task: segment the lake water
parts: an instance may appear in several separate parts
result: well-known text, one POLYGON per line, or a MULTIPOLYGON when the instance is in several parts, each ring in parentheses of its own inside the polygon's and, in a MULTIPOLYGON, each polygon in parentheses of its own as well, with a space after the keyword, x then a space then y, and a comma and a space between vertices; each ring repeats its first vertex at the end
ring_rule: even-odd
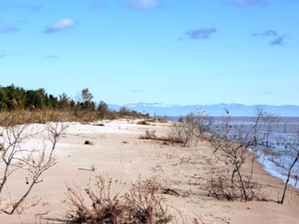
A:
MULTIPOLYGON (((258 132, 258 139, 264 139, 260 141, 258 146, 260 149, 258 161, 260 163, 264 166, 264 170, 268 172, 268 173, 285 181, 288 169, 296 157, 298 153, 299 149, 299 117, 280 117, 279 121, 276 126, 271 126, 271 130, 266 124, 262 124, 258 132), (278 157, 266 155, 262 153, 263 149, 269 147, 273 153, 279 152, 280 156, 278 157), (267 133, 270 133, 266 141, 265 137, 267 133), (297 134, 294 139, 294 133, 298 133, 297 134), (295 149, 290 150, 292 146, 295 149)), ((253 117, 230 117, 230 125, 237 127, 243 125, 245 132, 253 125, 253 117)), ((292 170, 291 178, 289 184, 298 189, 299 189, 299 160, 295 165, 292 170)), ((223 117, 213 117, 214 124, 211 126, 215 129, 219 128, 223 123, 223 117)), ((178 120, 178 117, 172 117, 173 120, 178 120)))
MULTIPOLYGON (((265 136, 270 129, 270 134, 267 142, 264 141, 259 147, 262 151, 264 147, 265 148, 270 147, 273 152, 279 153, 280 156, 272 156, 259 153, 258 162, 264 166, 264 170, 272 175, 281 179, 285 182, 287 177, 288 169, 291 165, 298 154, 299 148, 299 117, 281 117, 279 122, 275 125, 273 125, 269 130, 267 125, 261 125, 259 132, 260 137, 265 136)), ((299 190, 299 183, 297 183, 299 175, 299 160, 292 169, 291 178, 288 183, 299 190)), ((248 117, 233 117, 231 121, 234 124, 241 124, 245 125, 249 127, 252 126, 252 118, 248 117)))

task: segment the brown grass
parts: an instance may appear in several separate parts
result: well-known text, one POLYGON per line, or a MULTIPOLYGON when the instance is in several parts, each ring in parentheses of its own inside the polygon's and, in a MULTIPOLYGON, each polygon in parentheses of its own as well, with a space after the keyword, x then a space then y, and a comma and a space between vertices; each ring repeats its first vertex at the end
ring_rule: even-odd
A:
MULTIPOLYGON (((17 110, 9 112, 5 111, 0 112, 0 121, 3 126, 7 125, 16 124, 23 124, 29 121, 29 119, 31 123, 45 123, 51 121, 55 122, 68 121, 84 122, 89 122, 102 119, 109 119, 111 120, 121 118, 125 118, 120 113, 116 112, 111 112, 107 113, 104 118, 98 111, 74 110, 67 110, 63 111, 57 110, 52 110, 46 109, 48 110, 17 110)), ((148 116, 137 113, 132 112, 125 116, 127 118, 145 118, 148 116)))
POLYGON ((184 142, 184 140, 178 136, 173 135, 169 135, 165 137, 166 136, 158 137, 156 134, 156 130, 146 130, 144 135, 140 135, 139 138, 140 139, 149 140, 153 140, 162 142, 162 144, 167 144, 165 145, 172 144, 183 144, 184 142))
POLYGON ((171 221, 172 217, 167 210, 167 206, 162 197, 158 192, 160 189, 159 183, 154 179, 144 181, 138 180, 137 183, 133 184, 129 191, 124 194, 121 193, 126 183, 121 183, 120 181, 98 177, 96 184, 92 187, 90 183, 86 188, 84 193, 77 187, 71 187, 67 184, 67 195, 70 208, 68 212, 68 218, 67 223, 109 223, 113 224, 124 223, 149 224, 160 223, 167 223, 171 221))
MULTIPOLYGON (((240 200, 240 201, 244 200, 241 186, 240 181, 236 180, 235 181, 233 185, 230 181, 229 182, 230 178, 224 175, 225 176, 222 176, 212 177, 210 181, 209 188, 209 196, 215 197, 219 200, 236 201, 240 200)), ((261 185, 255 182, 250 181, 249 182, 250 178, 246 178, 249 180, 244 180, 245 185, 246 193, 248 196, 247 201, 254 201, 252 200, 261 201, 267 201, 266 196, 262 193, 261 189, 261 185)), ((246 179, 245 175, 244 178, 246 179)))

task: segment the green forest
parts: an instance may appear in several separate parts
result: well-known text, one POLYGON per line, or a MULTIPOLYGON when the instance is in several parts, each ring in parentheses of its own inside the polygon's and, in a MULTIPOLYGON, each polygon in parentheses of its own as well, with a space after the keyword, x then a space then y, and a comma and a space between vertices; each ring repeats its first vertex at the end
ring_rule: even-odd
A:
POLYGON ((9 86, 4 87, 0 85, 0 112, 27 111, 47 111, 66 112, 73 115, 75 117, 80 118, 89 116, 89 119, 106 118, 110 119, 122 117, 149 117, 149 114, 144 114, 122 107, 117 111, 110 110, 108 107, 108 104, 103 101, 97 102, 93 101, 94 96, 89 90, 88 88, 83 89, 78 93, 77 99, 73 99, 65 93, 63 93, 57 97, 53 95, 46 92, 45 89, 41 88, 34 90, 27 90, 21 87, 17 87, 12 84, 9 86))

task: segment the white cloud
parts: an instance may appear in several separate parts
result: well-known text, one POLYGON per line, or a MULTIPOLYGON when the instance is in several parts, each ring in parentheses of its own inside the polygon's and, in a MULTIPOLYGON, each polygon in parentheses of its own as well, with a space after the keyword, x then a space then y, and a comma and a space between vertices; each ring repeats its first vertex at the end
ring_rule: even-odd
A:
POLYGON ((75 24, 76 24, 74 20, 67 18, 65 18, 51 24, 47 27, 45 31, 46 33, 50 33, 62 31, 69 29, 75 26, 75 24))

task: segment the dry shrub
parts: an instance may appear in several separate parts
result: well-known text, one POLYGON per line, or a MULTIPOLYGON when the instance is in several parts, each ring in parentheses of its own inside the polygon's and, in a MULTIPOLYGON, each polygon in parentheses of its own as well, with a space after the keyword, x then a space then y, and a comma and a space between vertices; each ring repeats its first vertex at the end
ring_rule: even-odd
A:
POLYGON ((65 112, 50 110, 16 110, 18 111, 4 112, 0 112, 0 117, 1 125, 4 126, 8 126, 28 123, 41 123, 39 124, 45 123, 51 121, 55 122, 68 121, 75 121, 76 119, 69 112, 65 112))
POLYGON ((146 121, 151 123, 155 123, 160 120, 152 119, 148 119, 146 121))
POLYGON ((68 212, 69 218, 70 216, 68 223, 118 223, 119 219, 123 219, 125 215, 125 208, 120 202, 120 196, 121 190, 117 190, 118 186, 120 185, 117 180, 115 182, 110 178, 107 182, 103 177, 98 177, 97 181, 93 188, 89 182, 84 194, 82 194, 78 187, 73 188, 67 185, 67 197, 70 208, 68 212), (89 203, 86 203, 85 201, 86 195, 89 200, 89 203))
POLYGON ((145 135, 141 135, 140 134, 139 139, 154 140, 158 140, 159 139, 156 135, 156 130, 153 130, 149 131, 151 130, 146 130, 145 133, 145 135))
MULTIPOLYGON (((115 119, 122 118, 117 111, 107 111, 104 115, 95 110, 84 110, 76 108, 74 109, 65 110, 37 109, 25 110, 19 109, 21 110, 7 111, 0 111, 0 121, 4 118, 8 117, 9 114, 18 114, 15 117, 14 124, 23 124, 28 121, 28 118, 32 119, 30 123, 45 123, 51 121, 57 122, 58 121, 68 121, 85 122, 89 122, 101 119, 107 119, 111 120, 115 119)), ((132 118, 148 118, 148 116, 140 113, 136 113, 132 111, 125 117, 132 118)), ((13 122, 9 120, 5 124, 9 125, 13 122)))
POLYGON ((145 120, 140 120, 142 121, 138 121, 137 124, 140 125, 151 125, 145 120))
POLYGON ((0 115, 0 120, 1 126, 5 126, 6 127, 20 124, 33 123, 39 120, 38 115, 35 113, 30 112, 26 111, 20 111, 16 112, 12 111, 14 112, 1 112, 0 115))
POLYGON ((160 186, 154 179, 144 181, 138 180, 136 184, 133 184, 129 192, 122 195, 121 193, 124 187, 125 183, 122 183, 117 180, 113 181, 110 177, 108 181, 101 177, 98 177, 96 183, 93 188, 89 183, 84 194, 80 191, 78 187, 73 188, 67 185, 67 196, 70 209, 68 212, 68 218, 67 223, 109 223, 113 224, 126 223, 144 224, 167 223, 171 221, 172 216, 167 214, 167 206, 164 202, 162 197, 158 193, 160 186), (88 198, 88 202, 84 201, 88 198))
POLYGON ((50 123, 46 125, 36 126, 30 124, 35 121, 36 116, 26 117, 15 112, 12 112, 5 117, 0 119, 0 130, 1 134, 0 141, 0 156, 1 174, 2 178, 0 178, 0 197, 7 194, 12 202, 5 205, 1 205, 0 211, 9 215, 23 212, 24 207, 23 204, 27 197, 32 191, 36 185, 42 182, 41 175, 57 163, 54 155, 57 143, 70 124, 61 122, 57 123, 50 123), (26 178, 26 187, 18 188, 18 194, 11 192, 9 186, 15 184, 14 181, 20 171, 22 171, 24 178, 26 178), (38 135, 42 135, 44 142, 48 141, 49 143, 38 146, 35 145, 34 140, 38 135), (23 125, 17 125, 21 119, 24 123, 23 125), (26 144, 30 140, 34 141, 30 144, 26 144))
POLYGON ((168 132, 168 137, 169 141, 176 143, 180 143, 184 147, 193 146, 191 145, 197 146, 199 140, 205 139, 204 138, 204 133, 201 129, 200 131, 200 126, 194 122, 188 122, 184 123, 176 122, 172 127, 169 133, 168 132))
POLYGON ((146 130, 144 135, 140 135, 139 138, 139 139, 154 140, 163 142, 163 144, 167 144, 168 146, 168 143, 173 144, 183 144, 184 142, 184 140, 179 136, 170 134, 166 137, 162 136, 163 137, 158 137, 156 134, 156 130, 146 130))
POLYGON ((219 176, 219 177, 211 179, 209 187, 209 196, 212 196, 218 199, 219 200, 224 200, 233 201, 239 196, 237 196, 238 194, 237 189, 228 182, 226 177, 219 176))
POLYGON ((167 123, 169 121, 166 119, 160 119, 162 118, 158 119, 158 122, 161 123, 167 123))
POLYGON ((136 184, 133 184, 129 194, 126 194, 126 204, 129 205, 130 212, 129 213, 131 217, 129 219, 131 224, 132 223, 140 224, 145 223, 167 223, 172 220, 172 216, 167 214, 167 207, 163 201, 162 195, 156 193, 161 190, 161 186, 156 179, 150 179, 143 182, 139 179, 136 184))
POLYGON ((169 143, 176 144, 182 144, 182 146, 187 146, 183 143, 185 143, 185 141, 182 137, 182 136, 170 134, 168 134, 168 135, 165 139, 164 137, 164 141, 171 142, 169 143))
POLYGON ((166 123, 169 121, 166 119, 157 118, 153 118, 149 119, 143 120, 150 123, 158 123, 156 122, 161 123, 166 123))
MULTIPOLYGON (((223 200, 234 201, 239 200, 243 201, 244 199, 243 190, 240 181, 236 180, 235 180, 233 184, 230 182, 228 177, 224 176, 217 176, 219 177, 212 178, 210 182, 209 189, 209 196, 215 197, 219 200, 223 200)), ((258 183, 250 181, 249 182, 249 177, 248 180, 244 180, 245 188, 246 189, 247 201, 251 201, 255 200, 260 201, 264 201, 266 200, 264 196, 260 193, 261 187, 258 183)))

